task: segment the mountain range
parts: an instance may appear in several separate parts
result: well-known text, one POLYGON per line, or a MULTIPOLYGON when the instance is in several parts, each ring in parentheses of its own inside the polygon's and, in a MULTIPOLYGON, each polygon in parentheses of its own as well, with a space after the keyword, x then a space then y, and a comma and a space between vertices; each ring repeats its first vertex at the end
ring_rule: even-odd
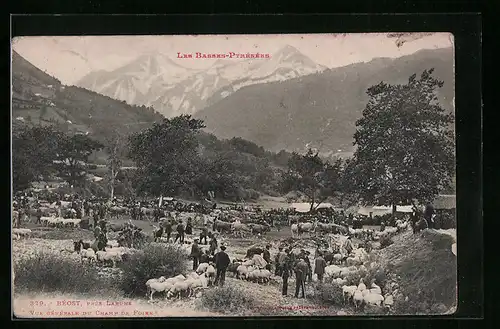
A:
POLYGON ((287 45, 272 55, 270 59, 232 60, 220 59, 207 69, 194 69, 183 67, 164 54, 157 52, 150 52, 117 69, 108 72, 103 70, 92 72, 82 78, 76 85, 131 104, 151 106, 166 117, 170 117, 182 114, 191 114, 226 97, 245 86, 280 81, 325 70, 325 67, 316 63, 292 46, 287 45))
POLYGON ((445 83, 438 93, 438 98, 442 106, 450 112, 454 110, 454 59, 452 47, 432 50, 422 50, 413 54, 394 59, 388 58, 377 58, 369 62, 353 64, 287 80, 257 84, 245 87, 195 113, 194 116, 204 120, 208 131, 221 138, 228 138, 238 136, 262 146, 271 151, 285 150, 302 152, 308 147, 315 147, 325 156, 339 155, 343 157, 351 155, 354 149, 352 144, 356 120, 360 118, 368 99, 366 92, 369 87, 382 81, 393 84, 406 83, 412 74, 420 75, 424 69, 435 68, 433 75, 445 83))

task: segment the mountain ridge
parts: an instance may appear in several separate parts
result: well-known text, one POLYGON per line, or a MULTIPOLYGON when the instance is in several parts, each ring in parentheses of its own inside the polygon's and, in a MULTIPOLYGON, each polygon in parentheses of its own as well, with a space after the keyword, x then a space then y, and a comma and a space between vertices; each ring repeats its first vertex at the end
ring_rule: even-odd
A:
POLYGON ((45 73, 13 50, 12 55, 12 121, 14 130, 18 125, 55 125, 60 129, 69 133, 89 134, 96 139, 104 142, 115 130, 125 135, 149 126, 156 122, 161 121, 163 117, 150 108, 134 106, 125 103, 76 86, 65 86, 58 80, 45 73))
POLYGON ((78 81, 77 85, 117 99, 124 100, 132 104, 143 104, 153 107, 167 117, 183 114, 192 114, 208 105, 207 99, 215 100, 223 98, 245 85, 261 83, 278 80, 284 80, 297 76, 318 72, 327 68, 316 63, 292 46, 285 47, 279 50, 268 60, 241 60, 231 61, 223 59, 219 59, 206 69, 190 69, 176 63, 166 55, 156 52, 145 54, 117 69, 107 72, 91 72, 78 81), (140 68, 154 61, 162 62, 157 66, 163 68, 154 74, 141 74, 140 68))
POLYGON ((299 77, 280 82, 273 82, 243 87, 226 98, 213 101, 211 105, 193 115, 206 121, 207 130, 221 138, 228 138, 238 136, 276 152, 282 149, 301 152, 307 147, 319 148, 326 156, 336 153, 352 153, 353 149, 352 140, 355 129, 355 121, 359 119, 368 99, 366 93, 367 88, 382 81, 393 84, 406 83, 411 74, 419 74, 425 69, 435 68, 435 76, 446 83, 439 92, 439 98, 443 107, 449 111, 453 111, 454 84, 453 53, 452 47, 432 50, 422 50, 413 54, 393 59, 384 58, 326 70, 319 73, 299 77))

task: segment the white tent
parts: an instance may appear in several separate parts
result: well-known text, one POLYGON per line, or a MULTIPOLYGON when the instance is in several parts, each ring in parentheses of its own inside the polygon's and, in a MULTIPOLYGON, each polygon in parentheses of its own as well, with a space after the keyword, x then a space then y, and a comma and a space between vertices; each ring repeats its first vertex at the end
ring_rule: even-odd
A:
MULTIPOLYGON (((374 206, 372 207, 362 207, 358 210, 358 214, 366 216, 370 216, 370 212, 372 216, 381 216, 392 213, 392 207, 390 206, 374 206)), ((412 206, 410 205, 407 205, 403 206, 396 206, 396 212, 405 213, 411 213, 412 211, 412 206)))
MULTIPOLYGON (((310 203, 292 203, 290 208, 294 208, 296 212, 306 213, 310 211, 311 205, 310 203)), ((318 205, 317 203, 316 203, 313 208, 316 209, 330 208, 334 208, 334 206, 330 203, 322 203, 318 205)))

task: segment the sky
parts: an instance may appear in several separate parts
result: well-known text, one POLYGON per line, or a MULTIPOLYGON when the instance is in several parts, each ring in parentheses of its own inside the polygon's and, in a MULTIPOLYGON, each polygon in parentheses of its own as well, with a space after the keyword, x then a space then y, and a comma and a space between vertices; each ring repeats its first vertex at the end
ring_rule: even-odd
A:
POLYGON ((200 69, 209 67, 216 60, 210 59, 177 59, 177 53, 224 53, 231 52, 240 53, 255 52, 272 54, 287 45, 291 45, 317 63, 331 68, 343 66, 358 62, 366 62, 378 57, 387 57, 394 58, 410 54, 422 49, 444 48, 453 46, 453 36, 448 33, 436 33, 419 37, 415 34, 407 38, 408 41, 399 47, 396 44, 396 38, 390 38, 385 34, 365 33, 367 34, 310 34, 274 35, 233 35, 137 36, 61 36, 25 37, 15 38, 12 43, 12 49, 39 68, 59 79, 63 84, 72 85, 91 71, 102 70, 111 71, 130 62, 143 54, 155 51, 163 53, 182 66, 200 69))

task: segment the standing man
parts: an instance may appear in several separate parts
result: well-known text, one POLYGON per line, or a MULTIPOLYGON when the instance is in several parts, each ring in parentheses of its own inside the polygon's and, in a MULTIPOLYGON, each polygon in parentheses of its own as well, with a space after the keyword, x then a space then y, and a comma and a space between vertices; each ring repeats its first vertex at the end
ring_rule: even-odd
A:
POLYGON ((190 216, 187 221, 187 224, 185 229, 185 233, 189 235, 192 235, 192 227, 193 229, 192 220, 190 216))
POLYGON ((279 251, 275 258, 275 265, 276 263, 275 270, 275 275, 280 276, 281 276, 282 272, 283 262, 286 256, 286 254, 287 253, 283 252, 283 248, 284 247, 280 246, 278 248, 279 251))
POLYGON ((218 243, 216 239, 216 237, 217 236, 213 235, 210 242, 209 253, 209 254, 213 255, 214 254, 216 249, 217 249, 218 243))
POLYGON ((39 207, 36 212, 36 224, 41 224, 42 211, 40 207, 39 207))
POLYGON ((302 258, 305 262, 307 264, 308 270, 304 279, 305 281, 307 278, 308 283, 311 283, 312 281, 312 270, 310 261, 309 257, 310 253, 309 251, 305 251, 303 256, 302 258))
POLYGON ((198 244, 198 239, 195 239, 192 246, 190 257, 194 258, 193 259, 193 271, 197 271, 196 270, 198 267, 198 263, 201 256, 202 252, 198 244))
POLYGON ((179 222, 177 226, 177 235, 174 241, 175 244, 179 238, 179 241, 181 244, 184 243, 184 226, 181 219, 179 222))
POLYGON ((171 236, 172 230, 172 224, 170 219, 167 219, 167 220, 164 225, 165 232, 167 235, 167 243, 168 243, 171 236))
POLYGON ((299 298, 299 290, 302 290, 302 298, 305 298, 305 280, 308 270, 308 266, 307 264, 303 258, 302 257, 296 265, 294 269, 296 277, 296 286, 294 298, 299 298))
POLYGON ((354 248, 353 247, 352 243, 351 236, 348 236, 344 244, 344 248, 346 251, 348 256, 351 253, 354 248))
POLYGON ((267 270, 271 270, 271 259, 270 250, 271 246, 269 243, 267 246, 266 244, 266 249, 264 249, 263 254, 263 258, 266 262, 266 268, 267 270))
POLYGON ((290 275, 291 269, 290 249, 288 248, 284 257, 283 262, 281 266, 281 274, 283 281, 282 292, 282 296, 287 296, 288 284, 288 280, 290 275))
POLYGON ((315 271, 314 269, 315 275, 316 273, 318 277, 318 281, 321 282, 323 281, 323 277, 325 272, 325 268, 327 265, 325 260, 323 257, 322 252, 319 252, 318 255, 315 260, 315 271))
POLYGON ((227 268, 230 264, 230 260, 229 256, 225 252, 226 247, 223 244, 220 249, 222 250, 216 254, 215 259, 215 263, 217 271, 215 280, 215 284, 219 283, 220 286, 223 286, 225 281, 225 275, 227 268))
POLYGON ((424 213, 424 218, 427 222, 428 226, 428 228, 434 228, 434 219, 433 219, 435 212, 434 207, 429 203, 428 203, 425 208, 424 213))
POLYGON ((205 245, 207 244, 207 240, 208 232, 207 224, 204 224, 204 226, 201 231, 200 236, 200 243, 203 243, 205 245), (203 241, 205 242, 202 242, 203 241))

